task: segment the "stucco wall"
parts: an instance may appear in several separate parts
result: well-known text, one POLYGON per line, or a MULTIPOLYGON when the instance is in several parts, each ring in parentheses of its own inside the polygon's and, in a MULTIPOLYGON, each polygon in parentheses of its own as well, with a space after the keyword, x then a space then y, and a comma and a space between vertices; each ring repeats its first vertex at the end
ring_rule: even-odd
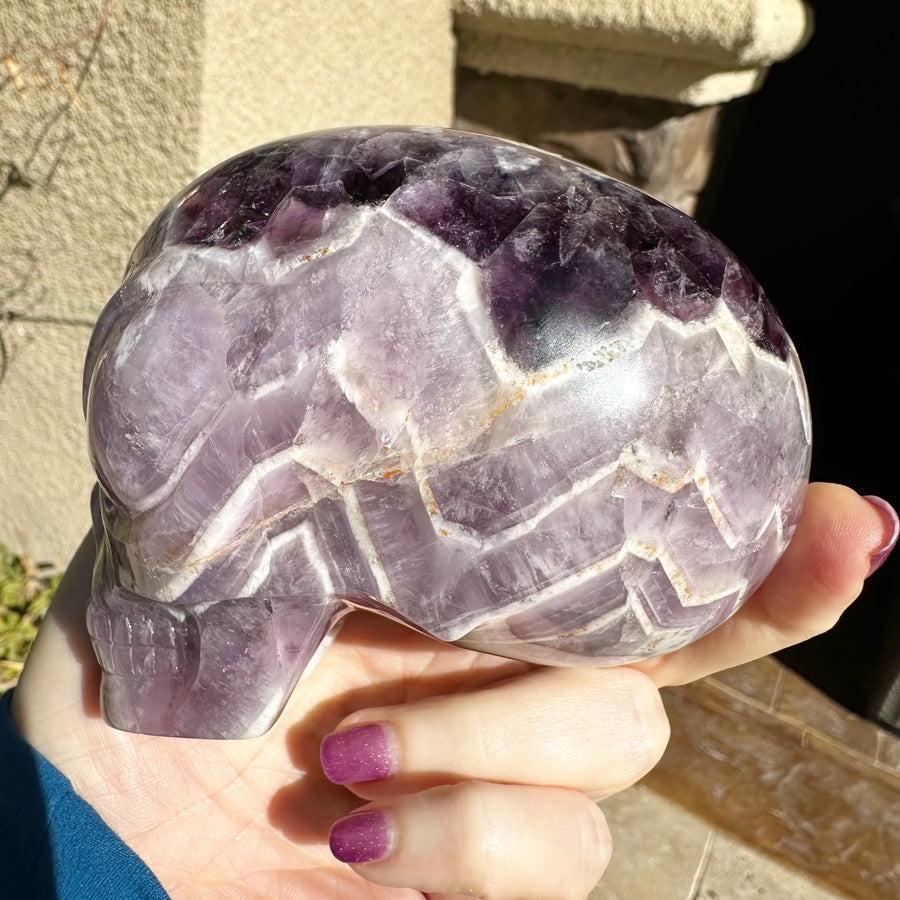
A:
POLYGON ((206 0, 204 20, 204 76, 198 158, 200 171, 228 156, 266 140, 327 127, 356 124, 449 124, 452 117, 452 80, 455 61, 449 0, 354 0, 338 3, 328 0, 242 0, 241 16, 234 16, 234 0, 206 0))
POLYGON ((547 0, 454 0, 458 39, 458 61, 475 70, 559 81, 585 88, 612 91, 631 96, 649 97, 698 106, 720 103, 760 88, 770 65, 799 51, 812 33, 812 11, 803 0, 547 0))
POLYGON ((0 540, 36 559, 65 561, 88 526, 88 500, 92 476, 86 453, 81 406, 81 364, 93 321, 118 284, 130 250, 159 207, 187 180, 222 158, 268 139, 333 125, 414 121, 427 124, 450 124, 454 54, 449 2, 351 0, 337 4, 321 0, 251 0, 238 4, 217 0, 84 0, 3 0, 0 33, 0 540))
MULTIPOLYGON (((78 0, 0 0, 0 540, 40 560, 65 561, 88 524, 88 498, 92 477, 86 454, 81 408, 81 363, 94 319, 117 286, 131 248, 160 206, 185 182, 221 159, 269 139, 335 125, 387 123, 451 124, 453 116, 453 75, 458 63, 484 73, 535 79, 698 106, 719 102, 759 86, 768 65, 802 47, 812 22, 804 0, 626 0, 277 0, 78 0)), ((526 108, 536 95, 516 90, 516 102, 526 108)), ((497 131, 499 122, 477 120, 478 128, 497 131)), ((670 140, 659 153, 675 161, 670 140)))

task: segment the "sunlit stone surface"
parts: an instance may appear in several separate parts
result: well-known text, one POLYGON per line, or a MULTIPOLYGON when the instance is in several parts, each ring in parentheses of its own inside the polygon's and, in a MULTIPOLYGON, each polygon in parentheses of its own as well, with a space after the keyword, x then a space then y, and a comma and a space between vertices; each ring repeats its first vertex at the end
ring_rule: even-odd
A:
POLYGON ((250 151, 203 176, 165 208, 136 249, 125 282, 100 316, 86 363, 85 399, 91 451, 99 482, 94 511, 100 552, 87 623, 104 670, 103 709, 113 726, 151 733, 226 738, 256 735, 268 728, 334 621, 353 605, 382 611, 443 640, 494 653, 550 664, 610 664, 667 652, 698 638, 730 616, 769 571, 791 536, 808 474, 810 444, 806 392, 792 345, 756 281, 728 250, 685 216, 630 188, 561 158, 501 140, 434 129, 351 129, 314 134, 250 151))

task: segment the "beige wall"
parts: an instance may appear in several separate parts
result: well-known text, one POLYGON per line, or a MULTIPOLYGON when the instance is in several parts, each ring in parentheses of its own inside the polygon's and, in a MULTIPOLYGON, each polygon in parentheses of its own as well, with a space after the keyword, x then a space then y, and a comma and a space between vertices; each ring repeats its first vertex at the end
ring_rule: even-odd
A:
POLYGON ((117 285, 131 248, 159 207, 191 177, 224 157, 271 138, 339 124, 403 122, 450 124, 454 54, 449 5, 445 0, 349 0, 337 4, 323 0, 190 0, 176 4, 161 0, 95 0, 74 4, 66 0, 2 0, 0 11, 0 393, 0 541, 39 560, 65 561, 88 525, 88 496, 93 477, 86 456, 81 404, 81 364, 93 320, 117 285))
POLYGON ((358 124, 421 124, 448 125, 452 120, 454 51, 449 0, 343 0, 243 0, 241 17, 234 16, 235 0, 208 0, 204 5, 204 78, 198 156, 200 170, 261 141, 322 128, 358 124))
MULTIPOLYGON (((263 141, 328 126, 385 123, 451 124, 452 119, 455 66, 521 79, 514 93, 524 108, 544 89, 540 83, 528 94, 523 78, 704 107, 757 87, 770 63, 797 51, 808 36, 811 18, 803 0, 521 0, 83 0, 0 0, 0 540, 38 560, 65 561, 88 524, 88 497, 93 477, 86 456, 81 407, 81 364, 93 321, 118 283, 132 246, 158 209, 179 187, 217 161, 263 141)), ((712 121, 689 110, 672 127, 666 122, 640 137, 671 162, 682 143, 678 125, 712 121)), ((567 138, 576 150, 583 142, 584 122, 577 120, 567 138)), ((487 111, 492 101, 483 86, 470 110, 487 111)), ((497 130, 501 123, 489 118, 472 120, 481 130, 497 130)), ((585 93, 572 108, 600 101, 585 93)), ((509 136, 523 138, 527 129, 517 127, 509 136)))

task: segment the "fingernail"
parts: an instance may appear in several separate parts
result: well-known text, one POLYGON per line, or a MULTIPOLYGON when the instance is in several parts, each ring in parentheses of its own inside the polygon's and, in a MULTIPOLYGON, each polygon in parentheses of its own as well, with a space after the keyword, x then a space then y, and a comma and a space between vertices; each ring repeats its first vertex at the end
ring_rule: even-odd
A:
POLYGON ((396 771, 397 763, 396 741, 392 729, 384 725, 375 723, 350 728, 327 735, 322 742, 320 750, 321 764, 327 778, 335 784, 344 784, 376 780, 387 777, 396 771))
POLYGON ((330 849, 335 858, 342 862, 354 864, 371 862, 383 859, 390 855, 394 847, 394 830, 385 813, 380 810, 369 810, 351 814, 337 821, 332 827, 329 838, 330 849))
POLYGON ((870 576, 879 569, 889 556, 897 543, 900 536, 900 519, 896 510, 886 501, 879 497, 872 495, 863 497, 880 512, 887 527, 891 531, 891 535, 887 542, 870 557, 870 568, 866 577, 870 576))

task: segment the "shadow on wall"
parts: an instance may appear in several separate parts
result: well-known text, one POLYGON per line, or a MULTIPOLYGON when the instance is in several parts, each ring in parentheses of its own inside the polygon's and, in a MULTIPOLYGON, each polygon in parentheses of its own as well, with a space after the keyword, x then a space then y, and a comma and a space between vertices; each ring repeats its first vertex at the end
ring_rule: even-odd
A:
MULTIPOLYGON (((629 97, 533 79, 480 74, 464 68, 456 72, 456 127, 513 137, 574 158, 631 183, 691 213, 734 250, 763 283, 796 342, 809 383, 814 423, 813 479, 842 482, 900 505, 890 419, 898 378, 890 361, 896 352, 893 323, 899 293, 893 271, 900 256, 900 182, 891 135, 897 111, 893 65, 900 12, 873 0, 851 5, 811 0, 817 22, 811 43, 795 57, 773 67, 761 92, 718 107, 696 108, 665 101, 629 97)), ((862 597, 832 633, 782 655, 782 659, 847 707, 889 727, 900 729, 900 562, 893 561, 871 578, 862 597)))
MULTIPOLYGON (((900 291, 896 271, 900 253, 900 179, 893 136, 897 118, 896 40, 900 15, 893 4, 840 4, 813 0, 817 27, 811 44, 794 59, 773 68, 763 91, 729 106, 722 121, 723 152, 699 208, 699 218, 746 262, 767 289, 798 346, 812 400, 814 430, 813 479, 848 483, 863 494, 877 494, 900 505, 893 421, 898 386, 896 318, 900 291)), ((900 731, 900 561, 891 561, 868 582, 862 596, 831 633, 780 654, 782 660, 853 711, 900 731)))

